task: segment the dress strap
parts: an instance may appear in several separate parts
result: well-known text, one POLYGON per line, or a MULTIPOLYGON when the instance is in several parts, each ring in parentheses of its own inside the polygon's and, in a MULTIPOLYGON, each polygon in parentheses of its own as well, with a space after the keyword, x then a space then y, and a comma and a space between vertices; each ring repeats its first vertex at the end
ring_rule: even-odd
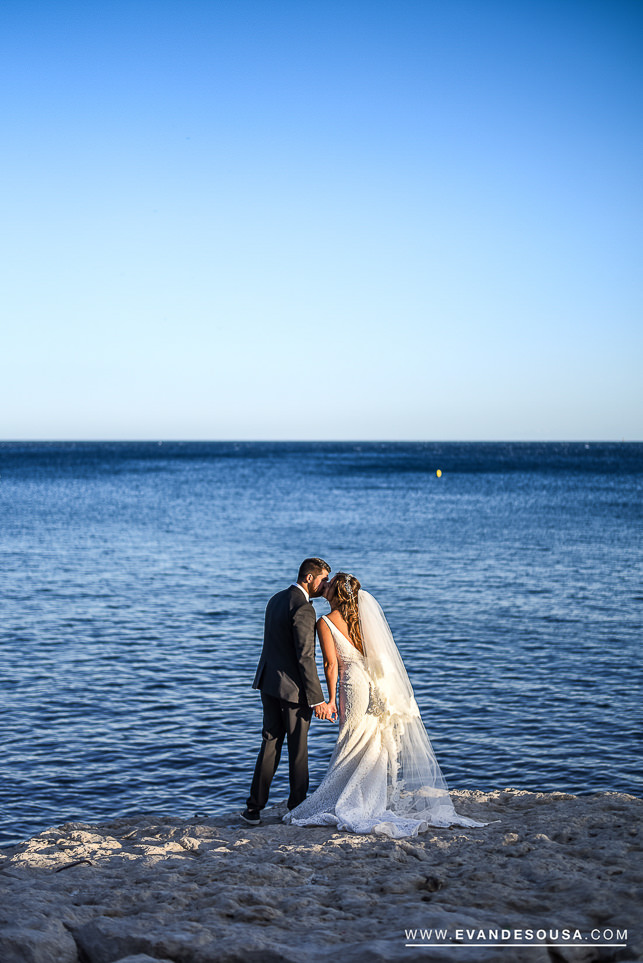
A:
POLYGON ((349 638, 339 629, 329 617, 324 615, 325 616, 321 616, 327 624, 331 630, 331 634, 335 639, 335 634, 352 649, 357 652, 362 659, 363 657, 359 651, 349 638))
POLYGON ((344 638, 344 636, 333 622, 327 615, 320 616, 325 622, 329 628, 331 632, 332 637, 335 638, 335 632, 344 638))

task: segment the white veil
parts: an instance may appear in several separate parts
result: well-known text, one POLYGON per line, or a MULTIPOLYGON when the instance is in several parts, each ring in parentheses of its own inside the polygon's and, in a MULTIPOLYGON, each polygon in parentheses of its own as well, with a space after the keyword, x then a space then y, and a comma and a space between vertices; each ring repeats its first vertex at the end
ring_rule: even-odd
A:
POLYGON ((387 798, 387 809, 406 818, 424 820, 431 825, 444 826, 452 825, 481 826, 486 825, 459 815, 455 811, 419 711, 405 667, 382 609, 374 597, 361 589, 358 594, 358 608, 367 670, 371 687, 369 711, 379 717, 381 733, 389 756, 387 798))

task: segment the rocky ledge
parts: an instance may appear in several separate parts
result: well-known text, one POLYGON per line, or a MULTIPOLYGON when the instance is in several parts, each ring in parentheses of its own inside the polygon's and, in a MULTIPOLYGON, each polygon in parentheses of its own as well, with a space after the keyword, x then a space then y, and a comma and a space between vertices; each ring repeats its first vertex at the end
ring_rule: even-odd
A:
POLYGON ((433 829, 419 837, 402 840, 337 832, 334 828, 295 828, 281 824, 282 804, 266 812, 263 825, 250 829, 234 815, 186 820, 157 816, 122 818, 98 825, 70 823, 48 830, 19 845, 0 850, 0 962, 5 963, 243 963, 398 961, 489 961, 541 963, 556 961, 643 960, 643 931, 640 920, 642 870, 640 824, 643 800, 613 792, 579 797, 558 793, 533 793, 509 789, 491 793, 453 792, 456 808, 464 814, 492 822, 484 829, 433 829))

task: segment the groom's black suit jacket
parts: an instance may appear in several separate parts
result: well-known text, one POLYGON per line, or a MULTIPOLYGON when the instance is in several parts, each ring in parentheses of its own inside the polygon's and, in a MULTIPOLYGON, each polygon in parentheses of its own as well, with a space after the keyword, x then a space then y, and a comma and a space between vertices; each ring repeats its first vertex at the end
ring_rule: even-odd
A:
POLYGON ((306 600, 302 590, 293 585, 271 597, 266 608, 263 647, 253 686, 269 695, 291 702, 311 706, 324 701, 315 661, 315 613, 312 603, 306 600))

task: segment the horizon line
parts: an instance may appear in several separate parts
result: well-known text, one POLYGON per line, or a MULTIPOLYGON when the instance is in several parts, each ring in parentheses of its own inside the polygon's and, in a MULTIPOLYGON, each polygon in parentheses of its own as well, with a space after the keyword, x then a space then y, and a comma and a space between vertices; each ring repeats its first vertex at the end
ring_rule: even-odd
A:
POLYGON ((579 438, 545 439, 528 438, 448 439, 419 439, 415 438, 397 439, 380 438, 376 439, 288 438, 173 438, 146 437, 148 438, 30 438, 0 439, 0 445, 11 444, 209 444, 393 444, 584 444, 588 445, 609 444, 642 444, 643 439, 610 438, 596 439, 579 438))

